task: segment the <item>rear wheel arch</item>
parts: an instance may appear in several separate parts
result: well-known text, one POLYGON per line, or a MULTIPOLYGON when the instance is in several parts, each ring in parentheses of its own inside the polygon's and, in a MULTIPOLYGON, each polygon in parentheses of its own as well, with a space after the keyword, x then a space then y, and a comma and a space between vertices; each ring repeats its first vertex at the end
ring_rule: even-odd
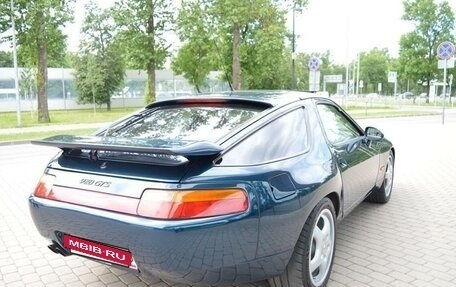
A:
POLYGON ((335 252, 336 214, 334 203, 338 201, 338 194, 334 192, 322 198, 315 206, 307 218, 294 249, 293 253, 283 273, 268 279, 270 287, 321 287, 326 286, 330 276, 335 252), (314 231, 318 228, 318 232, 314 231))
POLYGON ((336 214, 336 218, 337 216, 338 218, 341 213, 341 201, 340 196, 337 192, 333 192, 329 194, 326 197, 330 199, 332 201, 336 214))

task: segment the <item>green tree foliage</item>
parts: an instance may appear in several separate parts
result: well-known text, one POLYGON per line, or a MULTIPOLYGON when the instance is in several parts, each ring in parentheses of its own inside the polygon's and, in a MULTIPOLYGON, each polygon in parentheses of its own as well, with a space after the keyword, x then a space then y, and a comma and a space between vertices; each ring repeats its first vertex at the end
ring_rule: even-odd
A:
MULTIPOLYGON (((38 122, 50 122, 47 100, 47 68, 52 61, 63 59, 65 48, 65 37, 62 32, 62 28, 67 22, 71 20, 71 5, 74 0, 37 0, 33 1, 25 0, 15 0, 14 3, 18 45, 22 61, 28 66, 37 68, 36 80, 38 93, 38 122)), ((10 16, 10 1, 2 1, 0 4, 0 28, 2 32, 9 28, 10 16)))
POLYGON ((162 67, 169 53, 169 46, 165 38, 165 34, 171 30, 171 23, 173 23, 173 13, 176 8, 172 1, 166 0, 118 0, 113 10, 114 19, 116 23, 121 29, 119 35, 120 41, 125 52, 126 61, 130 68, 145 69, 148 75, 146 93, 146 101, 151 102, 155 100, 155 70, 162 67))
POLYGON ((114 22, 110 16, 110 11, 100 9, 94 2, 89 2, 86 6, 86 17, 82 27, 83 39, 81 42, 81 52, 79 56, 75 58, 75 82, 78 93, 78 100, 82 103, 95 103, 99 105, 106 104, 109 111, 111 108, 111 96, 120 90, 123 84, 124 75, 125 71, 122 59, 114 37, 115 27, 114 22))
POLYGON ((288 87, 292 79, 288 76, 291 63, 291 52, 287 50, 285 40, 287 33, 285 25, 285 13, 295 5, 300 8, 305 5, 307 1, 251 0, 246 1, 226 0, 198 0, 184 3, 178 22, 178 32, 184 44, 174 62, 173 68, 176 72, 181 73, 195 85, 194 79, 198 79, 198 85, 202 82, 212 68, 222 69, 233 84, 234 89, 247 88, 265 89, 282 88, 288 87), (217 60, 215 65, 214 60, 209 60, 210 57, 217 60))
POLYGON ((436 78, 438 74, 436 51, 437 47, 441 42, 455 40, 452 34, 455 23, 455 18, 454 13, 446 0, 437 4, 432 0, 407 0, 403 2, 404 4, 404 12, 403 19, 412 23, 415 28, 413 31, 402 36, 400 42, 400 52, 399 56, 400 68, 400 74, 404 77, 413 82, 419 82, 427 85, 429 94, 430 82, 436 78))
POLYGON ((377 91, 378 83, 381 83, 383 88, 387 85, 387 73, 389 65, 390 59, 389 53, 387 49, 375 48, 367 52, 362 52, 360 55, 360 80, 363 80, 364 91, 367 93, 377 91))
POLYGON ((12 52, 10 52, 0 51, 0 67, 13 67, 13 57, 12 52))
POLYGON ((288 77, 283 75, 289 74, 290 61, 289 59, 291 54, 285 54, 285 44, 284 40, 286 35, 284 12, 279 10, 274 6, 265 4, 258 15, 257 22, 248 26, 244 31, 243 39, 240 56, 243 60, 241 68, 241 72, 245 75, 242 79, 242 83, 246 88, 269 89, 286 88, 289 84, 288 77))
MULTIPOLYGON (((286 11, 294 7, 304 7, 308 2, 304 0, 295 1, 287 0, 250 0, 246 1, 228 0, 215 0, 212 14, 222 34, 227 35, 226 40, 225 47, 231 47, 228 53, 231 59, 229 67, 231 70, 233 86, 236 90, 240 89, 243 82, 241 75, 243 71, 242 66, 244 63, 256 60, 259 65, 258 57, 251 60, 246 58, 241 51, 245 49, 245 44, 260 43, 255 41, 255 37, 248 37, 256 34, 254 30, 261 30, 266 27, 275 29, 278 34, 272 35, 275 37, 282 37, 282 42, 285 35, 281 35, 282 30, 285 30, 284 26, 280 27, 276 24, 282 23, 284 25, 283 17, 286 11), (275 14, 276 18, 272 20, 271 16, 275 14), (275 20, 276 25, 272 25, 275 20)), ((257 37, 272 36, 265 31, 257 33, 257 37)), ((282 58, 283 55, 272 54, 264 55, 263 56, 282 58)), ((263 37, 262 41, 276 44, 276 40, 266 39, 263 37)))
POLYGON ((190 84, 194 85, 198 92, 201 92, 201 88, 205 85, 206 78, 210 71, 217 69, 217 52, 214 48, 217 40, 212 30, 210 19, 205 14, 207 10, 206 4, 201 0, 197 1, 183 2, 177 19, 177 29, 180 41, 184 43, 172 63, 172 69, 178 75, 183 74, 190 84))

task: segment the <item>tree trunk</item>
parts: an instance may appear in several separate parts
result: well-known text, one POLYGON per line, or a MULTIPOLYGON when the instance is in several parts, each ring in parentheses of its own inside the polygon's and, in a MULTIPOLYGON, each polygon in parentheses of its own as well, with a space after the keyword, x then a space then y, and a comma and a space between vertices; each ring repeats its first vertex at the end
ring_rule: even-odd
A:
MULTIPOLYGON (((37 36, 37 51, 38 55, 37 72, 37 83, 38 95, 37 99, 38 103, 38 121, 42 123, 49 123, 50 121, 49 113, 48 109, 47 92, 47 83, 48 79, 47 68, 47 45, 46 40, 44 37, 44 33, 39 33, 37 36)), ((39 25, 41 26, 40 30, 44 29, 45 23, 42 22, 43 16, 43 12, 39 11, 38 13, 40 21, 39 25)))
POLYGON ((148 44, 152 52, 152 56, 149 60, 149 62, 147 65, 147 79, 146 102, 151 103, 155 101, 156 97, 155 92, 155 71, 156 65, 155 58, 156 60, 155 52, 156 54, 155 47, 155 25, 154 16, 155 8, 154 1, 147 2, 150 10, 150 14, 147 25, 148 44))
POLYGON ((430 81, 429 76, 427 80, 426 79, 427 87, 426 85, 427 94, 426 103, 429 103, 430 91, 430 81))
POLYGON ((240 48, 241 36, 240 25, 238 24, 234 24, 233 27, 233 58, 232 67, 233 89, 236 90, 240 90, 241 88, 241 73, 240 52, 240 48))
POLYGON ((147 93, 146 97, 149 104, 150 103, 154 102, 156 98, 155 91, 155 62, 153 61, 151 61, 148 66, 147 69, 147 93))
POLYGON ((111 111, 111 102, 110 95, 108 95, 107 98, 107 103, 106 101, 107 106, 107 110, 110 111, 111 111))

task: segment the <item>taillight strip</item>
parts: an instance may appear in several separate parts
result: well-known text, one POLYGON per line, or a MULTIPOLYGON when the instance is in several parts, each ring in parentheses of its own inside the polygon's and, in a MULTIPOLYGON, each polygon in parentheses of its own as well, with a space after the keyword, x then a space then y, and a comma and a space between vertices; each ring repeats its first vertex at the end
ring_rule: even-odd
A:
POLYGON ((167 220, 175 220, 190 219, 235 214, 246 212, 249 207, 249 202, 247 193, 244 189, 238 188, 187 190, 174 190, 146 189, 143 193, 140 199, 118 195, 54 185, 55 176, 48 174, 44 174, 37 186, 34 193, 36 197, 106 210, 156 219, 167 220))
POLYGON ((45 198, 57 201, 65 202, 90 207, 101 209, 114 211, 122 213, 137 215, 136 209, 139 203, 139 199, 91 191, 69 188, 54 185, 51 190, 45 198))
POLYGON ((235 188, 230 189, 194 190, 181 190, 177 191, 169 190, 157 190, 149 189, 144 192, 138 207, 138 215, 151 218, 162 219, 187 219, 207 217, 234 214, 248 211, 248 198, 247 194, 243 189, 235 188))

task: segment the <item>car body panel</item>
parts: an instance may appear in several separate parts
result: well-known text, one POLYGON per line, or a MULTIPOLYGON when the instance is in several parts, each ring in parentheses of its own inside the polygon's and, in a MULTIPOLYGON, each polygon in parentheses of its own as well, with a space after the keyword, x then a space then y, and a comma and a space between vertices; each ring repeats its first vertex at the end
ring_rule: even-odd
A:
MULTIPOLYGON (((37 143, 59 146, 63 151, 50 162, 45 172, 56 177, 54 186, 86 194, 104 194, 140 201, 146 190, 207 190, 237 188, 245 191, 249 205, 245 212, 209 217, 175 220, 168 220, 143 217, 133 212, 123 214, 108 204, 78 204, 52 200, 31 195, 28 201, 32 217, 41 235, 63 248, 62 237, 66 234, 127 249, 131 252, 140 273, 184 283, 197 283, 203 281, 210 284, 225 284, 256 281, 280 274, 284 271, 308 216, 314 207, 325 197, 330 197, 336 209, 336 216, 341 219, 376 186, 380 186, 382 179, 382 168, 388 159, 387 154, 393 145, 386 140, 369 141, 362 135, 357 140, 338 147, 328 144, 315 104, 321 101, 337 106, 330 100, 316 98, 311 94, 301 93, 252 91, 176 99, 153 104, 145 108, 150 110, 189 105, 208 104, 257 107, 264 110, 232 129, 201 152, 195 152, 197 144, 182 145, 177 148, 159 148, 152 146, 149 152, 185 157, 188 161, 182 164, 170 165, 140 161, 141 154, 135 154, 126 161, 103 159, 82 151, 87 149, 123 151, 119 146, 88 145, 71 139, 66 143, 48 139, 37 143), (276 120, 297 110, 302 111, 302 124, 306 131, 306 148, 295 154, 263 162, 253 162, 249 164, 224 164, 223 159, 241 143, 276 120)), ((100 130, 97 134, 106 136, 117 127, 127 125, 141 117, 136 115, 126 121, 120 121, 100 130)), ((268 145, 268 138, 254 138, 258 142, 268 145)), ((142 152, 148 152, 147 144, 142 152)))

